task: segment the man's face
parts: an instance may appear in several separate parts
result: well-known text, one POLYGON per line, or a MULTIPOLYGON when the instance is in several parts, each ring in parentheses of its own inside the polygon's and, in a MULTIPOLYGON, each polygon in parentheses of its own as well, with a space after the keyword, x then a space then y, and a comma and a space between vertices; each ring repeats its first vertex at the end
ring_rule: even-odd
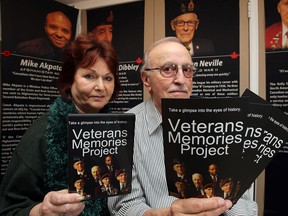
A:
POLYGON ((175 185, 178 191, 184 191, 185 187, 185 184, 181 182, 176 182, 175 185))
POLYGON ((100 167, 96 166, 94 166, 93 168, 92 166, 91 173, 94 178, 95 179, 96 179, 100 178, 101 174, 100 167))
POLYGON ((189 44, 190 44, 194 36, 195 31, 198 27, 198 24, 199 22, 195 13, 186 13, 188 14, 183 14, 175 18, 175 19, 171 21, 171 27, 174 32, 175 30, 176 37, 179 38, 181 42, 188 45, 189 44))
POLYGON ((108 155, 105 159, 105 163, 107 166, 111 166, 112 164, 112 158, 109 156, 108 155))
POLYGON ((68 17, 66 17, 63 13, 59 12, 53 12, 49 14, 48 14, 46 18, 45 30, 47 35, 49 39, 53 45, 59 48, 63 48, 69 41, 71 39, 72 31, 71 33, 72 26, 71 22, 68 17))
POLYGON ((106 177, 102 179, 102 181, 103 185, 108 186, 110 183, 110 178, 108 177, 106 177))
POLYGON ((215 176, 216 175, 218 170, 216 165, 212 164, 211 164, 208 169, 208 171, 211 175, 215 176))
POLYGON ((81 190, 84 186, 84 184, 83 180, 77 180, 74 184, 74 185, 77 190, 81 190))
POLYGON ((117 177, 117 180, 121 183, 126 183, 127 179, 127 175, 124 171, 124 173, 120 173, 117 177))
POLYGON ((210 197, 214 194, 214 189, 211 187, 204 189, 205 194, 210 197))
POLYGON ((175 164, 173 167, 174 171, 180 175, 183 175, 185 173, 185 169, 183 164, 175 164))
POLYGON ((79 161, 75 162, 73 166, 75 170, 76 169, 78 172, 82 172, 84 169, 84 162, 82 161, 79 161))
POLYGON ((200 175, 193 175, 192 178, 192 180, 195 186, 201 186, 199 187, 203 186, 203 184, 202 179, 200 175))
POLYGON ((221 188, 225 193, 229 193, 232 189, 232 182, 228 182, 224 184, 221 188))
POLYGON ((278 2, 278 8, 277 6, 278 11, 280 14, 282 21, 287 28, 288 28, 288 0, 280 0, 279 4, 278 2))
MULTIPOLYGON (((159 72, 159 70, 148 71, 141 73, 141 77, 144 84, 151 96, 156 107, 161 114, 161 98, 189 98, 192 92, 192 78, 185 77, 180 67, 175 76, 168 78, 163 77, 159 72)), ((149 55, 151 60, 151 65, 148 66, 151 68, 157 68, 162 66, 165 64, 170 64, 172 63, 181 66, 185 64, 192 64, 192 60, 190 55, 186 48, 182 44, 175 42, 166 42, 155 47, 151 51, 149 55)))
POLYGON ((100 25, 94 28, 92 32, 93 32, 95 36, 98 41, 107 41, 111 43, 112 42, 113 34, 113 29, 112 24, 108 24, 106 25, 100 25))

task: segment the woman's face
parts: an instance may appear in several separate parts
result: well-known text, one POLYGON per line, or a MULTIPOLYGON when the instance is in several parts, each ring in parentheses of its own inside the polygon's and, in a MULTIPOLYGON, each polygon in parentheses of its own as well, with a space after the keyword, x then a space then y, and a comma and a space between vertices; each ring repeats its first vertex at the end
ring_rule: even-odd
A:
POLYGON ((100 58, 95 64, 88 68, 78 68, 76 72, 74 77, 74 81, 71 88, 72 99, 79 113, 96 113, 104 107, 110 100, 114 91, 115 81, 114 75, 108 68, 107 64, 100 58))

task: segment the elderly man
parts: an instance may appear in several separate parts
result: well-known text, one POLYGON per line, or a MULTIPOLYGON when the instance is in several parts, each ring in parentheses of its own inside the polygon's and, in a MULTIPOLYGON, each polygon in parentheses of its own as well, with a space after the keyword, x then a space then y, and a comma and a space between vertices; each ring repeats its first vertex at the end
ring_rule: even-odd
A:
POLYGON ((113 27, 114 15, 112 9, 108 8, 104 8, 97 12, 88 12, 87 15, 87 19, 91 21, 91 22, 88 23, 88 30, 94 34, 97 40, 102 41, 107 41, 111 43, 112 42, 113 34, 113 27))
POLYGON ((171 28, 175 33, 176 37, 180 39, 180 40, 185 46, 189 51, 191 55, 205 55, 214 54, 215 51, 213 42, 210 40, 202 38, 194 38, 195 33, 199 25, 199 20, 194 6, 194 2, 192 0, 186 1, 188 0, 181 0, 176 2, 175 9, 172 20, 170 22, 171 28))
POLYGON ((281 18, 281 21, 273 24, 265 29, 265 43, 266 49, 271 50, 288 49, 288 0, 279 0, 278 4, 277 5, 277 10, 281 18))
MULTIPOLYGON (((175 197, 169 196, 168 191, 165 172, 164 153, 162 128, 161 103, 161 98, 189 98, 192 92, 192 85, 194 70, 190 54, 180 41, 175 37, 169 37, 158 41, 151 46, 149 50, 145 53, 141 70, 141 79, 152 97, 128 111, 136 115, 133 162, 134 164, 132 171, 132 190, 130 194, 113 198, 109 198, 108 203, 109 209, 112 215, 121 215, 129 216, 142 215, 146 216, 155 215, 202 215, 217 216, 228 210, 232 205, 231 201, 219 197, 215 197, 208 199, 197 198, 179 199, 175 197)), ((247 204, 240 210, 244 210, 240 213, 235 215, 252 215, 247 208, 247 204)), ((251 207, 255 207, 255 203, 251 201, 247 201, 248 203, 252 202, 251 207)))

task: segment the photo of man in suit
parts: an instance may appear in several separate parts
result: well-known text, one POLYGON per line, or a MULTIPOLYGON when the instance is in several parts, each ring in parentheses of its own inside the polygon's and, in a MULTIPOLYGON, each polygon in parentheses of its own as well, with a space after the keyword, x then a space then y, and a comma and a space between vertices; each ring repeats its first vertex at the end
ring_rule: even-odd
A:
POLYGON ((215 193, 220 193, 221 191, 221 189, 219 185, 222 178, 222 177, 219 173, 219 169, 217 164, 213 163, 212 163, 210 164, 209 164, 206 175, 204 175, 205 184, 212 183, 214 184, 214 187, 215 193))
POLYGON ((266 50, 279 50, 288 49, 288 0, 279 0, 278 4, 277 5, 277 10, 280 16, 281 20, 281 21, 274 23, 266 28, 265 33, 265 44, 266 50))
POLYGON ((70 42, 72 35, 72 23, 69 17, 61 11, 52 11, 47 13, 44 25, 44 29, 47 36, 26 41, 20 42, 16 48, 15 53, 25 55, 33 56, 42 58, 55 60, 62 61, 63 51, 66 45, 70 42))
POLYGON ((202 195, 205 195, 204 189, 203 186, 204 186, 203 184, 204 180, 202 175, 199 173, 193 173, 191 177, 192 177, 191 180, 192 178, 192 183, 189 189, 190 190, 189 194, 191 194, 191 197, 197 197, 199 198, 204 196, 202 195))

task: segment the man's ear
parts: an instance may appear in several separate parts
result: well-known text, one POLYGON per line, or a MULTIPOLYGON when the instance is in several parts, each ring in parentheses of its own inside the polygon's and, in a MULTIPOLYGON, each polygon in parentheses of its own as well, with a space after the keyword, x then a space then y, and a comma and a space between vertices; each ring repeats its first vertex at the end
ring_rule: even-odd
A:
POLYGON ((150 87, 150 85, 149 78, 150 80, 149 75, 146 71, 142 71, 144 72, 141 72, 141 78, 144 85, 144 86, 149 87, 150 87))
POLYGON ((197 30, 199 25, 199 23, 198 21, 195 27, 195 30, 197 30))
POLYGON ((174 20, 171 20, 170 22, 171 28, 174 32, 175 30, 174 20))

